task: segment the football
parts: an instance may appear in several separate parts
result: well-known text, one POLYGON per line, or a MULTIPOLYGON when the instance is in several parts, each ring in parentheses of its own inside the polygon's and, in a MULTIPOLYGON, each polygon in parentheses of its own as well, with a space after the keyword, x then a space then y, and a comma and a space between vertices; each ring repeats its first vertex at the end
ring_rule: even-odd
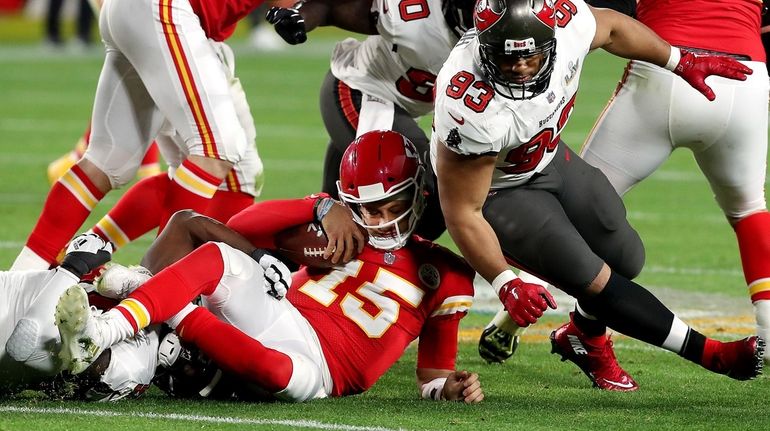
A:
POLYGON ((318 268, 328 268, 333 266, 331 260, 323 259, 323 254, 328 242, 327 238, 319 225, 314 223, 305 223, 284 230, 278 233, 275 238, 276 251, 283 257, 299 265, 318 268))
MULTIPOLYGON (((307 266, 313 268, 329 268, 335 266, 330 259, 324 259, 323 254, 328 242, 327 238, 319 224, 313 223, 306 223, 288 228, 276 234, 275 239, 276 251, 280 256, 297 264, 307 266)), ((358 226, 366 238, 367 234, 363 227, 358 226)))

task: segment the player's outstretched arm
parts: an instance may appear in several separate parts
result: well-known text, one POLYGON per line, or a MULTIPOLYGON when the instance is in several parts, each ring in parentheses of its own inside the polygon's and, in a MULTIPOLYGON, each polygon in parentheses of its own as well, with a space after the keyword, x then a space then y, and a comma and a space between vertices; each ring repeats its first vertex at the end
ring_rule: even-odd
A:
POLYGON ((307 33, 320 26, 336 26, 342 29, 363 34, 377 34, 376 25, 376 18, 370 11, 371 2, 366 0, 300 0, 290 8, 272 7, 266 15, 266 20, 273 25, 277 33, 288 43, 293 45, 304 43, 307 39, 307 33))
POLYGON ((211 241, 223 242, 249 255, 257 248, 248 239, 221 223, 211 218, 202 215, 190 210, 183 210, 175 213, 169 221, 163 231, 154 241, 142 259, 141 264, 154 274, 185 256, 202 244, 211 241))
POLYGON ((591 47, 591 49, 600 47, 617 56, 649 62, 669 70, 678 75, 694 88, 710 100, 715 100, 715 95, 712 90, 705 82, 705 78, 712 75, 738 80, 745 80, 747 75, 752 73, 751 69, 731 57, 707 55, 698 56, 670 45, 642 23, 612 10, 591 8, 597 23, 596 32, 591 47))

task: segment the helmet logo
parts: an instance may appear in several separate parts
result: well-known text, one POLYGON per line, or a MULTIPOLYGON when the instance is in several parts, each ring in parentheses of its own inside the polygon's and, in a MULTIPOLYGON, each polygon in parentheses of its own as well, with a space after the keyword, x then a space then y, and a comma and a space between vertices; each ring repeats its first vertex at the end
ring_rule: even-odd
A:
POLYGON ((505 10, 495 11, 490 4, 490 2, 495 0, 479 0, 475 8, 474 15, 474 22, 478 32, 480 33, 484 31, 500 20, 505 10))
POLYGON ((537 18, 546 25, 551 28, 555 28, 556 24, 556 20, 554 6, 554 2, 551 0, 546 0, 543 2, 543 6, 540 11, 536 13, 537 18))
POLYGON ((504 51, 507 56, 515 52, 520 51, 531 51, 536 48, 536 44, 534 38, 530 38, 522 40, 513 40, 509 39, 505 40, 504 47, 504 51))

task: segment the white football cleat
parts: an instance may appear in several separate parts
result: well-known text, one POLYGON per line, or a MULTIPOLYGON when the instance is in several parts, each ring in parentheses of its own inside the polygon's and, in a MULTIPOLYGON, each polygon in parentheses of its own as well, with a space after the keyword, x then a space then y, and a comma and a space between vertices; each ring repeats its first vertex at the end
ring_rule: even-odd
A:
POLYGON ((97 292, 104 297, 120 300, 124 299, 131 293, 147 281, 152 275, 150 271, 139 265, 127 267, 113 262, 96 281, 95 286, 97 292))
POLYGON ((63 366, 74 374, 78 374, 84 371, 102 352, 105 348, 102 334, 103 328, 106 324, 101 317, 92 315, 86 291, 78 285, 73 285, 62 293, 56 306, 55 317, 55 322, 61 336, 61 348, 59 355, 63 366))

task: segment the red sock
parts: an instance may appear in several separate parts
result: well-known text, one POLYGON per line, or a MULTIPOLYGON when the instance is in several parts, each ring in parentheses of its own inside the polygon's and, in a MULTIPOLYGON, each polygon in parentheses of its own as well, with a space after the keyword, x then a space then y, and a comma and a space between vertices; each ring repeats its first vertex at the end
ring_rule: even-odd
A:
POLYGON ((56 182, 49 193, 38 221, 28 239, 26 245, 39 256, 52 264, 56 262, 56 257, 81 226, 98 202, 103 198, 104 194, 89 179, 79 166, 75 165, 56 182))
POLYGON ((293 364, 291 360, 286 354, 266 347, 258 341, 250 337, 235 327, 219 320, 209 310, 199 307, 184 318, 176 331, 182 339, 194 344, 224 370, 253 383, 272 393, 279 392, 288 386, 293 370, 293 364))
POLYGON ((739 221, 734 227, 737 237, 745 279, 748 286, 752 302, 759 300, 765 300, 770 299, 770 213, 763 211, 751 215, 739 221))
POLYGON ((205 213, 206 215, 219 221, 225 224, 233 216, 254 203, 254 197, 246 193, 222 190, 218 190, 212 199, 205 213))
POLYGON ((168 188, 168 192, 164 204, 164 211, 160 223, 160 232, 174 212, 184 209, 190 209, 204 214, 222 179, 215 177, 188 160, 185 160, 179 167, 174 174, 174 178, 168 188))
POLYGON ((122 247, 153 229, 157 227, 163 213, 163 204, 171 181, 166 173, 162 173, 144 179, 131 186, 117 203, 94 227, 93 231, 105 239, 111 241, 116 248, 122 247))
POLYGON ((160 323, 170 318, 199 295, 209 295, 215 290, 224 272, 224 264, 219 247, 212 243, 207 243, 192 252, 187 256, 161 271, 132 293, 116 307, 129 322, 136 331, 147 326, 152 323, 160 323))

